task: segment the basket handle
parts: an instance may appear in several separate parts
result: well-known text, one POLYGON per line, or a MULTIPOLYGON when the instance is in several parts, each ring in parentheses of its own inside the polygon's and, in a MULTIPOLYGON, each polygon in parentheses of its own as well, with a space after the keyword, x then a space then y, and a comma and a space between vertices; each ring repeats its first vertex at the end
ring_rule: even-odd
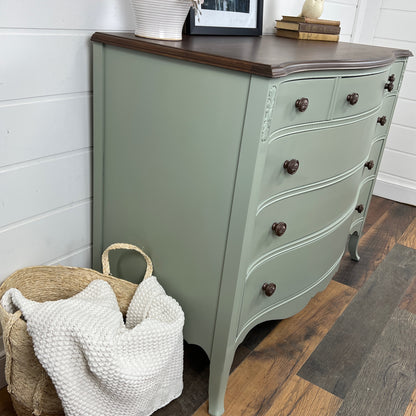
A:
POLYGON ((110 275, 109 252, 112 250, 120 249, 133 250, 139 252, 143 256, 145 260, 147 265, 145 274, 144 279, 148 278, 148 277, 152 276, 153 270, 153 265, 151 260, 149 256, 145 252, 135 245, 123 243, 114 243, 105 250, 102 255, 102 260, 103 274, 110 275))

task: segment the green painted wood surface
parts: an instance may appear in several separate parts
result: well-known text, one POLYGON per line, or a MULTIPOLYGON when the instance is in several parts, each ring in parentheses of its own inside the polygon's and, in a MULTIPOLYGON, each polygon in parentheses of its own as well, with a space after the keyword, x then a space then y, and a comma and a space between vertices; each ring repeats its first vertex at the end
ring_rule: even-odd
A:
POLYGON ((363 112, 368 111, 378 106, 382 99, 385 93, 384 87, 388 79, 389 71, 386 70, 376 74, 357 77, 343 77, 339 80, 337 94, 335 101, 334 118, 341 118, 362 113, 363 112), (347 96, 354 93, 359 93, 359 98, 357 104, 351 105, 347 100, 347 96))
POLYGON ((266 205, 262 205, 256 216, 254 231, 251 241, 251 247, 250 260, 254 261, 274 250, 279 249, 305 238, 309 238, 312 234, 316 233, 338 221, 342 217, 348 214, 355 205, 357 189, 362 177, 360 166, 346 176, 336 179, 332 182, 291 193, 282 196, 278 195, 266 205), (273 222, 283 222, 287 225, 286 232, 281 236, 277 236, 272 229, 273 222))
POLYGON ((309 122, 327 120, 331 105, 331 99, 336 82, 336 78, 332 78, 291 80, 280 84, 275 105, 274 115, 271 127, 273 131, 285 126, 308 123, 309 122), (310 101, 307 110, 303 112, 298 111, 295 106, 296 101, 304 97, 310 101))
MULTIPOLYGON (((390 73, 390 68, 354 71, 323 71, 298 74, 276 80, 94 43, 94 222, 93 239, 94 267, 99 268, 102 249, 114 242, 129 242, 141 246, 154 260, 155 273, 168 293, 179 301, 185 313, 184 339, 204 348, 211 360, 209 393, 211 415, 223 414, 223 398, 235 349, 252 326, 267 319, 281 319, 297 313, 318 290, 322 290, 336 271, 350 232, 359 234, 366 212, 357 217, 354 208, 360 197, 369 199, 389 125, 380 132, 375 122, 381 111, 393 111, 397 93, 371 92, 348 117, 339 119, 338 97, 357 80, 363 96, 390 73), (287 239, 270 240, 270 223, 272 219, 288 221, 287 239), (308 113, 295 112, 293 100, 303 92, 312 98, 308 113), (298 158, 301 167, 295 175, 289 175, 282 170, 283 161, 298 158), (277 295, 268 298, 260 291, 263 281, 277 281, 277 295), (368 172, 363 166, 370 156, 378 160, 374 172, 368 172), (362 77, 373 80, 367 83, 359 81, 362 77)), ((111 259, 112 274, 139 283, 144 271, 143 261, 130 253, 113 253, 111 259)), ((400 80, 400 62, 393 67, 400 80)))
MULTIPOLYGON (((250 77, 245 74, 235 74, 229 71, 184 63, 179 61, 167 62, 164 58, 106 46, 105 83, 105 131, 103 221, 105 225, 103 235, 104 246, 116 241, 131 242, 143 247, 153 260, 155 273, 169 294, 181 303, 186 317, 185 336, 188 341, 198 343, 210 354, 213 335, 235 180, 250 77)), ((125 261, 124 266, 116 267, 114 273, 135 282, 139 279, 134 265, 125 261)))
POLYGON ((279 304, 283 304, 300 295, 311 287, 327 277, 328 271, 336 268, 345 250, 345 239, 350 226, 350 214, 343 221, 315 238, 295 247, 289 247, 263 260, 251 268, 247 275, 239 327, 241 331, 249 320, 271 308, 278 308, 279 304), (261 289, 264 282, 273 283, 277 286, 275 294, 269 297, 265 295, 261 289))
POLYGON ((278 194, 294 189, 321 182, 342 174, 355 167, 367 157, 371 144, 370 135, 376 122, 376 113, 374 112, 363 118, 347 120, 337 123, 329 123, 325 125, 313 125, 292 131, 278 132, 271 137, 263 176, 260 187, 259 201, 263 201, 278 194), (289 175, 283 168, 284 161, 293 159, 299 160, 299 170, 293 175, 289 175))

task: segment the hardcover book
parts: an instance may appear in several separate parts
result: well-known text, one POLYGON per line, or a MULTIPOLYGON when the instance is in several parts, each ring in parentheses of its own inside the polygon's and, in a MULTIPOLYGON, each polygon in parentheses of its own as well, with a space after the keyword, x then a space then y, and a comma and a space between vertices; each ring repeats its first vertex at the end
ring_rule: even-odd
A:
POLYGON ((333 41, 337 42, 339 39, 339 35, 331 34, 319 33, 301 32, 293 31, 289 30, 277 29, 276 34, 278 36, 302 40, 314 40, 329 41, 333 41))
POLYGON ((309 23, 320 24, 336 26, 340 26, 340 21, 331 20, 319 19, 297 16, 282 16, 282 20, 284 21, 302 23, 309 23))

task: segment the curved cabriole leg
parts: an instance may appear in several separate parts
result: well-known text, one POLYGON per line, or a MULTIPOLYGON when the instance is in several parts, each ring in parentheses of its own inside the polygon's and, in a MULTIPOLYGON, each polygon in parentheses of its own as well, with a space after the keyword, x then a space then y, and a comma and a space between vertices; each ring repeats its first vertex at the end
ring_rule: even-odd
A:
POLYGON ((231 367, 234 356, 234 351, 229 352, 225 352, 224 356, 211 359, 209 381, 209 397, 208 401, 209 405, 209 415, 214 416, 222 416, 224 413, 224 398, 231 367))
POLYGON ((350 252, 351 259, 358 262, 360 259, 360 257, 358 253, 358 247, 359 237, 360 237, 357 232, 354 232, 354 233, 350 235, 348 246, 349 254, 350 252))

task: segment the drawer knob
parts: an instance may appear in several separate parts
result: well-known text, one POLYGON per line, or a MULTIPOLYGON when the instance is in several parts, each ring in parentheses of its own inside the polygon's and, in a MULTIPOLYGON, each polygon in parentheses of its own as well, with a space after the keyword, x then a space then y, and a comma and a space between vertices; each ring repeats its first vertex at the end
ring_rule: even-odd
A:
POLYGON ((367 168, 369 169, 367 170, 372 170, 374 168, 374 164, 375 165, 373 160, 369 160, 371 161, 367 161, 364 166, 367 168))
POLYGON ((390 83, 386 83, 384 87, 384 89, 387 89, 390 93, 394 88, 394 83, 392 82, 388 82, 390 83))
POLYGON ((391 74, 388 79, 389 82, 394 82, 395 80, 395 74, 391 74))
POLYGON ((285 161, 283 166, 286 171, 290 174, 293 175, 298 170, 299 166, 299 161, 295 159, 291 159, 290 161, 288 160, 285 161))
POLYGON ((347 96, 347 100, 351 105, 355 105, 358 102, 359 98, 359 94, 357 93, 352 93, 347 96))
POLYGON ((269 297, 273 295, 276 290, 276 285, 273 283, 264 283, 262 287, 262 291, 263 290, 265 295, 269 297))
POLYGON ((272 229, 277 236, 281 236, 285 233, 287 228, 287 224, 283 222, 276 223, 276 222, 272 224, 272 229))
POLYGON ((295 103, 295 107, 301 112, 305 112, 308 107, 309 103, 309 99, 304 97, 300 99, 297 99, 295 103))
POLYGON ((382 126, 384 126, 386 124, 387 120, 386 116, 381 116, 383 117, 378 117, 377 122, 378 123, 382 126))
POLYGON ((357 212, 361 214, 364 210, 364 208, 363 204, 359 204, 355 209, 357 212))

